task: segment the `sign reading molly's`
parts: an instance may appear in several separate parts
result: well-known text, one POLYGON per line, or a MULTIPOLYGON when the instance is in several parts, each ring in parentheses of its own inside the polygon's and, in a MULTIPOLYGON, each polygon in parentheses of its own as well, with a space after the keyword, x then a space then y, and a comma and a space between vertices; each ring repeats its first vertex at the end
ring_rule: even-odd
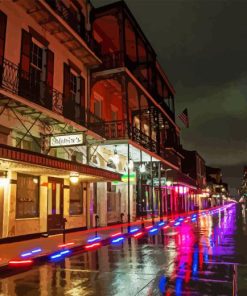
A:
POLYGON ((84 134, 82 133, 75 133, 71 134, 63 134, 55 135, 50 137, 50 146, 51 148, 60 147, 64 147, 73 146, 84 145, 84 134))

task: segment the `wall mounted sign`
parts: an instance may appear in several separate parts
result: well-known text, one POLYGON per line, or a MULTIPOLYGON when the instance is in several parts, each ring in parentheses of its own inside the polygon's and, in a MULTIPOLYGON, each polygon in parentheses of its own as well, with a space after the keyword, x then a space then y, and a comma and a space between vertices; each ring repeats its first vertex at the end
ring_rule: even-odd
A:
POLYGON ((84 134, 82 133, 74 133, 72 134, 63 134, 55 135, 50 137, 50 146, 51 148, 60 147, 68 147, 84 145, 85 141, 84 140, 84 134))

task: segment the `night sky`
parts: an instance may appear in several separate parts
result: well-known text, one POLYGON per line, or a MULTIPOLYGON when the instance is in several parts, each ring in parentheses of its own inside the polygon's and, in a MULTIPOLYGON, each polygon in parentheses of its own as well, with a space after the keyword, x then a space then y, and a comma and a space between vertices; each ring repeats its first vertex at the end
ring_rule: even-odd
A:
MULTIPOLYGON (((223 171, 223 177, 234 193, 234 188, 238 188, 241 182, 243 165, 247 163, 247 19, 246 15, 247 9, 247 0, 125 0, 156 52, 162 66, 176 90, 176 113, 179 114, 187 106, 189 110, 190 129, 183 128, 177 119, 178 124, 182 127, 181 142, 186 149, 198 151, 206 161, 208 165, 221 167, 223 171)), ((92 2, 95 7, 114 2, 110 0, 93 0, 92 2)))

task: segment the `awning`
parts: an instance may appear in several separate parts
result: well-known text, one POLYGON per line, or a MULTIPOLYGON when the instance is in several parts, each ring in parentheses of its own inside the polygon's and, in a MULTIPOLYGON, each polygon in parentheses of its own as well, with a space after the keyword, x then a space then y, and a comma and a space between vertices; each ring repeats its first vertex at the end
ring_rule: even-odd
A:
POLYGON ((63 178, 69 177, 70 172, 78 172, 81 180, 94 182, 101 181, 121 181, 121 174, 94 167, 88 165, 57 158, 30 151, 17 148, 1 144, 0 145, 0 166, 1 170, 20 172, 32 174, 37 175, 44 175, 55 176, 63 178))

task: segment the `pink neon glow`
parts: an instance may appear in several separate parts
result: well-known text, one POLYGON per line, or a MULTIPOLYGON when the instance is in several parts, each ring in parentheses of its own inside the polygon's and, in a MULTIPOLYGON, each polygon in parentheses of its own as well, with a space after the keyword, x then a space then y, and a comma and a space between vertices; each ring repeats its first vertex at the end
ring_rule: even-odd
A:
POLYGON ((139 232, 139 233, 134 234, 136 235, 132 235, 136 238, 139 237, 143 235, 143 232, 139 232))
POLYGON ((112 234, 111 237, 115 237, 118 236, 123 234, 120 232, 114 234, 112 234))
POLYGON ((189 189, 188 187, 184 186, 175 186, 175 192, 180 194, 184 194, 188 193, 189 189))
POLYGON ((102 244, 100 243, 96 243, 89 245, 85 246, 85 249, 89 249, 100 246, 102 244))
POLYGON ((73 242, 69 242, 71 243, 61 244, 57 246, 60 248, 66 247, 76 244, 73 242))
POLYGON ((12 266, 25 265, 31 265, 33 262, 33 260, 13 260, 9 261, 8 265, 12 266))
POLYGON ((166 229, 170 227, 171 226, 167 225, 162 228, 165 229, 166 229))
POLYGON ((152 228, 154 226, 148 226, 144 228, 147 229, 147 230, 152 228))

